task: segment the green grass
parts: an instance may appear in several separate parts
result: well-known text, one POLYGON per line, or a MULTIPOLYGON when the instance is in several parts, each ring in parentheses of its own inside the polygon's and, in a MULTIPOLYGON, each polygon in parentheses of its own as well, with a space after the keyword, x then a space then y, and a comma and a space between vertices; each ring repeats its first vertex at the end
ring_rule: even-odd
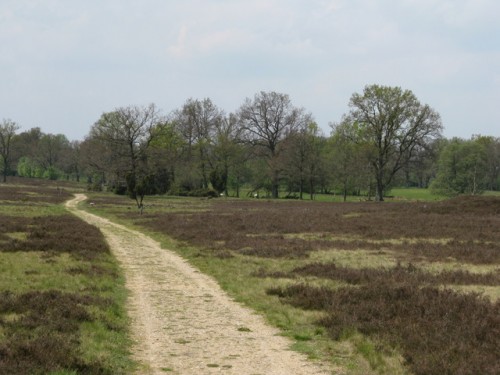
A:
MULTIPOLYGON (((270 323, 281 329, 282 334, 294 341, 293 349, 305 353, 312 359, 328 360, 342 372, 349 375, 368 374, 404 374, 410 371, 403 364, 403 345, 386 345, 376 336, 368 336, 355 331, 332 339, 328 330, 317 323, 324 320, 329 311, 308 310, 285 303, 279 295, 268 295, 268 289, 304 284, 311 288, 324 288, 334 293, 349 288, 353 294, 359 288, 339 279, 329 279, 316 274, 300 275, 293 269, 312 263, 334 263, 337 268, 347 268, 350 274, 362 273, 369 275, 372 270, 393 269, 401 262, 404 268, 411 269, 410 264, 428 275, 427 280, 435 284, 436 289, 447 287, 462 292, 481 292, 493 301, 498 299, 499 286, 477 285, 442 285, 431 279, 444 271, 465 271, 475 274, 498 273, 498 260, 490 245, 498 241, 497 220, 492 214, 498 205, 494 200, 477 197, 439 202, 419 203, 426 195, 418 190, 404 189, 407 198, 393 198, 398 202, 379 205, 369 203, 329 205, 282 200, 237 200, 230 198, 207 200, 194 198, 147 197, 145 214, 141 216, 133 207, 133 202, 126 198, 103 194, 92 195, 95 207, 82 202, 83 207, 151 235, 166 248, 176 251, 205 273, 213 276, 232 297, 264 315, 270 323), (318 247, 293 256, 272 255, 275 250, 285 246, 301 246, 301 240, 313 245, 318 240, 318 247), (243 251, 248 247, 260 248, 250 256, 243 251), (482 239, 477 238, 478 228, 482 234, 482 239), (320 241, 330 242, 326 248, 320 241), (469 229, 464 231, 464 221, 469 229), (167 233, 179 239, 174 240, 167 233)), ((425 336, 435 331, 430 320, 425 336)), ((361 308, 365 296, 359 294, 361 308)), ((469 304, 474 308, 472 297, 469 304)))
POLYGON ((388 195, 392 196, 394 199, 401 200, 399 199, 408 200, 433 201, 446 199, 446 197, 441 195, 433 194, 430 189, 418 188, 393 188, 389 191, 388 195))
MULTIPOLYGON (((446 199, 447 197, 441 195, 433 194, 430 189, 422 188, 411 188, 397 187, 390 190, 385 194, 387 195, 386 200, 415 200, 430 201, 446 199)), ((319 193, 314 195, 314 200, 321 202, 343 202, 343 194, 336 192, 332 194, 321 194, 319 193)), ((352 202, 366 201, 367 197, 366 195, 356 196, 352 195, 348 195, 345 201, 352 202)), ((240 198, 245 199, 253 199, 248 195, 249 189, 242 189, 240 192, 240 198)), ((310 194, 304 192, 303 196, 303 200, 310 200, 310 194)), ((500 192, 486 192, 486 194, 500 195, 500 192)), ((279 197, 284 198, 285 197, 285 193, 281 192, 279 197)), ((261 195, 261 199, 265 199, 265 195, 261 195)), ((232 197, 232 192, 230 192, 228 196, 232 197)), ((295 194, 298 198, 298 193, 295 194)))
POLYGON ((124 286, 124 279, 117 262, 109 252, 103 238, 93 235, 91 240, 77 237, 80 232, 83 237, 90 226, 73 217, 70 225, 75 226, 73 235, 57 232, 58 228, 64 228, 67 212, 61 203, 70 196, 60 197, 56 189, 46 189, 43 185, 38 194, 23 194, 28 190, 37 190, 37 186, 7 185, 0 186, 0 373, 52 374, 67 375, 83 373, 130 374, 136 365, 130 356, 131 341, 128 335, 128 318, 125 311, 127 292, 124 286), (12 200, 13 193, 23 195, 24 199, 12 200), (8 228, 18 225, 14 233, 8 228), (50 247, 53 240, 57 247, 50 247), (34 324, 35 330, 29 329, 34 324))
MULTIPOLYGON (((106 199, 106 204, 97 204, 91 208, 87 202, 82 202, 80 207, 94 213, 102 215, 147 234, 159 241, 164 248, 174 250, 203 272, 214 277, 222 288, 237 301, 243 303, 261 314, 274 326, 279 328, 283 334, 294 342, 292 349, 305 354, 312 360, 324 360, 332 363, 333 368, 338 368, 350 375, 367 375, 380 373, 380 371, 372 369, 368 360, 356 348, 355 343, 347 339, 339 342, 333 342, 328 336, 326 332, 317 326, 316 321, 323 317, 323 313, 303 310, 280 302, 278 297, 266 295, 266 289, 277 285, 286 286, 292 281, 252 276, 260 270, 275 271, 290 270, 302 264, 300 259, 267 259, 237 255, 228 259, 214 258, 199 248, 187 245, 161 233, 151 231, 133 224, 140 216, 133 208, 133 202, 123 197, 98 193, 90 195, 89 201, 99 202, 99 199, 106 199), (332 353, 341 353, 332 357, 332 353)), ((199 212, 207 208, 208 201, 192 198, 148 197, 146 202, 148 214, 170 210, 174 212, 185 211, 199 212)), ((395 374, 405 373, 398 361, 393 360, 392 355, 386 357, 386 366, 391 366, 395 374)), ((342 285, 338 283, 310 280, 314 283, 333 285, 342 285)))

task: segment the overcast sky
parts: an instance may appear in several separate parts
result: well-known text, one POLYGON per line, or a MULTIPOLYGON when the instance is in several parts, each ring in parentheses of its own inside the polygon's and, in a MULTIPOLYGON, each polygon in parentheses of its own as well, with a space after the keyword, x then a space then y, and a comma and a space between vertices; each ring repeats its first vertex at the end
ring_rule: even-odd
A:
POLYGON ((370 84, 397 86, 411 90, 422 103, 428 104, 441 114, 446 136, 468 138, 474 134, 500 136, 500 0, 138 0, 0 0, 0 119, 9 118, 19 123, 23 130, 38 126, 46 133, 63 133, 71 140, 82 140, 101 114, 122 106, 156 104, 166 114, 182 106, 188 98, 202 99, 207 97, 227 112, 235 112, 247 97, 253 98, 258 91, 274 91, 290 95, 293 104, 310 111, 327 136, 330 122, 337 122, 347 110, 350 96, 370 84))

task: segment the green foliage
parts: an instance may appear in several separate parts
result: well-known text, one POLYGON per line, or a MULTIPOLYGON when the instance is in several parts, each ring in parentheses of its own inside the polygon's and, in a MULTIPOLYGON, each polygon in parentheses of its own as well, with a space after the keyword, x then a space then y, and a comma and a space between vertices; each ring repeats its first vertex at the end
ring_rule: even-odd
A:
POLYGON ((415 152, 435 138, 440 136, 442 126, 439 114, 429 106, 421 104, 413 93, 409 90, 403 90, 399 87, 392 87, 376 85, 370 85, 365 87, 363 94, 354 93, 350 100, 351 111, 343 119, 344 127, 348 128, 347 134, 352 141, 363 147, 365 155, 372 169, 373 177, 375 182, 376 200, 380 201, 384 199, 384 191, 391 186, 397 173, 410 161, 415 152))
POLYGON ((481 138, 465 140, 454 138, 444 148, 440 156, 437 176, 431 186, 432 190, 440 194, 451 196, 462 194, 481 194, 488 186, 488 157, 485 145, 481 142, 481 138))
POLYGON ((211 171, 210 176, 210 182, 215 191, 219 193, 219 194, 225 191, 227 187, 227 175, 225 171, 221 171, 216 168, 211 171))
POLYGON ((21 157, 17 165, 17 170, 18 176, 22 177, 33 178, 41 178, 51 180, 59 180, 62 176, 62 172, 54 166, 50 166, 44 169, 39 163, 28 157, 24 156, 25 157, 21 157))

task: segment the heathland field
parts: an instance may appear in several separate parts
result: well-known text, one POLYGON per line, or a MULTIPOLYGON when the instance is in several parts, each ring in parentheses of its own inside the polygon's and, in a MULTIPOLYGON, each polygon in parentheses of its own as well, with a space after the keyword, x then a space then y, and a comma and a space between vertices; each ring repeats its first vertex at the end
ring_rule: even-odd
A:
POLYGON ((126 294, 120 269, 109 252, 108 246, 98 229, 83 222, 67 212, 62 203, 72 197, 69 187, 47 184, 39 186, 30 180, 18 180, 17 183, 0 184, 0 374, 69 374, 128 374, 134 366, 128 354, 129 341, 127 337, 128 325, 124 305, 126 294))
MULTIPOLYGON (((108 194, 88 193, 89 200, 79 205, 91 212, 135 228, 159 240, 165 248, 176 251, 205 273, 212 275, 233 298, 256 310, 294 341, 294 349, 307 354, 311 359, 331 362, 337 374, 499 374, 500 367, 500 197, 466 197, 432 202, 336 203, 288 201, 147 197, 145 210, 141 216, 129 198, 108 194)), ((71 197, 72 188, 59 185, 33 186, 23 180, 0 186, 0 374, 129 374, 135 367, 129 356, 128 322, 124 308, 126 295, 122 273, 98 229, 83 222, 63 209, 63 202, 71 197)))
POLYGON ((295 341, 295 349, 305 352, 313 358, 327 359, 337 366, 339 373, 354 374, 386 373, 439 374, 499 374, 500 365, 500 199, 496 197, 464 197, 436 202, 330 203, 260 200, 149 198, 143 215, 138 215, 128 199, 109 195, 93 195, 90 210, 136 226, 162 241, 164 246, 176 250, 203 271, 214 276, 233 297, 259 311, 295 341))

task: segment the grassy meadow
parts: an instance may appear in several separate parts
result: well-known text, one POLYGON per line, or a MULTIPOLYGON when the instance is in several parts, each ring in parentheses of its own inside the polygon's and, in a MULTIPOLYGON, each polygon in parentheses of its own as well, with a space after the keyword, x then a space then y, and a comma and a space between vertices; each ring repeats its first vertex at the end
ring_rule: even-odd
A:
POLYGON ((133 368, 134 364, 129 357, 128 321, 124 308, 126 297, 123 276, 102 235, 98 229, 85 223, 65 210, 63 203, 72 197, 73 185, 36 180, 12 179, 6 184, 0 184, 0 374, 45 374, 60 375, 83 374, 128 374, 133 368))
POLYGON ((308 354, 310 358, 328 360, 343 374, 500 374, 500 197, 461 197, 448 200, 399 199, 384 203, 365 202, 347 203, 254 200, 147 197, 145 213, 141 216, 128 198, 104 194, 91 194, 92 205, 82 203, 89 210, 139 228, 161 241, 164 246, 178 252, 203 271, 213 276, 231 296, 261 313, 295 342, 294 348, 308 354))

